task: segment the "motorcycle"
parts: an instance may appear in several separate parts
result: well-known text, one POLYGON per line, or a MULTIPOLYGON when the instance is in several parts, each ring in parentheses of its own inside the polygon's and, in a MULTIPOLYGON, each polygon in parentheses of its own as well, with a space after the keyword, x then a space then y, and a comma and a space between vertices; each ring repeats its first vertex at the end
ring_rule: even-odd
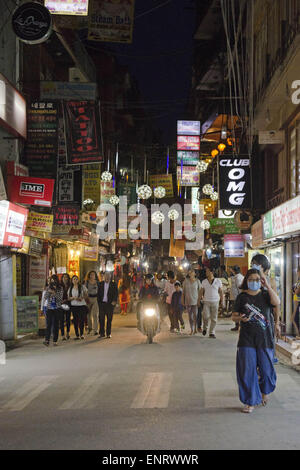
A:
POLYGON ((139 316, 138 323, 137 327, 141 333, 147 336, 148 341, 149 345, 153 343, 153 339, 160 331, 160 312, 157 303, 149 301, 142 301, 139 306, 139 316))

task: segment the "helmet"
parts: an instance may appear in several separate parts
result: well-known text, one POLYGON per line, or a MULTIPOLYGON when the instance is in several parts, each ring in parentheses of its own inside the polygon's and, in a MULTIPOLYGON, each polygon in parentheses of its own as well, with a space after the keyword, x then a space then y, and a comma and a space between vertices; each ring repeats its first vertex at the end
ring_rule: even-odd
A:
POLYGON ((148 274, 146 274, 145 279, 147 280, 148 279, 152 281, 154 280, 154 275, 150 273, 148 274))

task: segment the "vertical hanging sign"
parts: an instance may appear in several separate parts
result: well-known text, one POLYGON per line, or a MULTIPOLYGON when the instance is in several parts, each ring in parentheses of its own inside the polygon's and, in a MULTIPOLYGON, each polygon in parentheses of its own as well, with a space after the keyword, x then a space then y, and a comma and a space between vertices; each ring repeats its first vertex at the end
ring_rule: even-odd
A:
POLYGON ((64 103, 64 119, 66 139, 67 159, 68 165, 74 165, 99 162, 103 162, 103 151, 101 125, 100 112, 100 106, 94 101, 70 101, 64 103))
POLYGON ((222 156, 219 160, 219 184, 220 206, 220 210, 228 210, 232 209, 236 210, 241 209, 251 209, 251 179, 250 160, 248 156, 244 156, 237 158, 232 158, 232 156, 222 156))

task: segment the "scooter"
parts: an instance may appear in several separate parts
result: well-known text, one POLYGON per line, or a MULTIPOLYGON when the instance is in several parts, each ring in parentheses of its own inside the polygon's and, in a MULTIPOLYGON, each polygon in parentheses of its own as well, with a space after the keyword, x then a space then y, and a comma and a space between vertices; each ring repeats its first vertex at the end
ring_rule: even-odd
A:
POLYGON ((138 307, 138 323, 137 327, 141 333, 147 336, 148 341, 149 345, 153 343, 153 339, 160 331, 160 312, 157 303, 149 301, 142 301, 138 307))

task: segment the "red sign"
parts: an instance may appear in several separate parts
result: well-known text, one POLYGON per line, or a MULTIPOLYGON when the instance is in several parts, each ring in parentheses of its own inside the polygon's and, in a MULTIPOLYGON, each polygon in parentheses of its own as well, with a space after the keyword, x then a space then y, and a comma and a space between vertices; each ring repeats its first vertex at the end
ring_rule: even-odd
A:
POLYGON ((54 216, 54 224, 57 225, 70 226, 75 225, 76 227, 79 223, 79 207, 71 206, 59 206, 55 207, 53 212, 54 216))
POLYGON ((54 179, 39 178, 18 176, 8 176, 8 191, 9 199, 14 202, 22 204, 36 205, 40 206, 51 207, 52 203, 53 190, 54 186, 54 179))
POLYGON ((13 247, 17 248, 21 248, 23 245, 24 236, 28 213, 28 210, 23 207, 13 204, 8 201, 0 201, 0 245, 13 247))
POLYGON ((177 137, 177 149, 180 150, 195 151, 199 151, 200 149, 200 136, 186 136, 180 135, 178 136, 177 137))
POLYGON ((27 167, 13 161, 6 161, 6 176, 12 175, 17 176, 29 176, 29 172, 27 167))

